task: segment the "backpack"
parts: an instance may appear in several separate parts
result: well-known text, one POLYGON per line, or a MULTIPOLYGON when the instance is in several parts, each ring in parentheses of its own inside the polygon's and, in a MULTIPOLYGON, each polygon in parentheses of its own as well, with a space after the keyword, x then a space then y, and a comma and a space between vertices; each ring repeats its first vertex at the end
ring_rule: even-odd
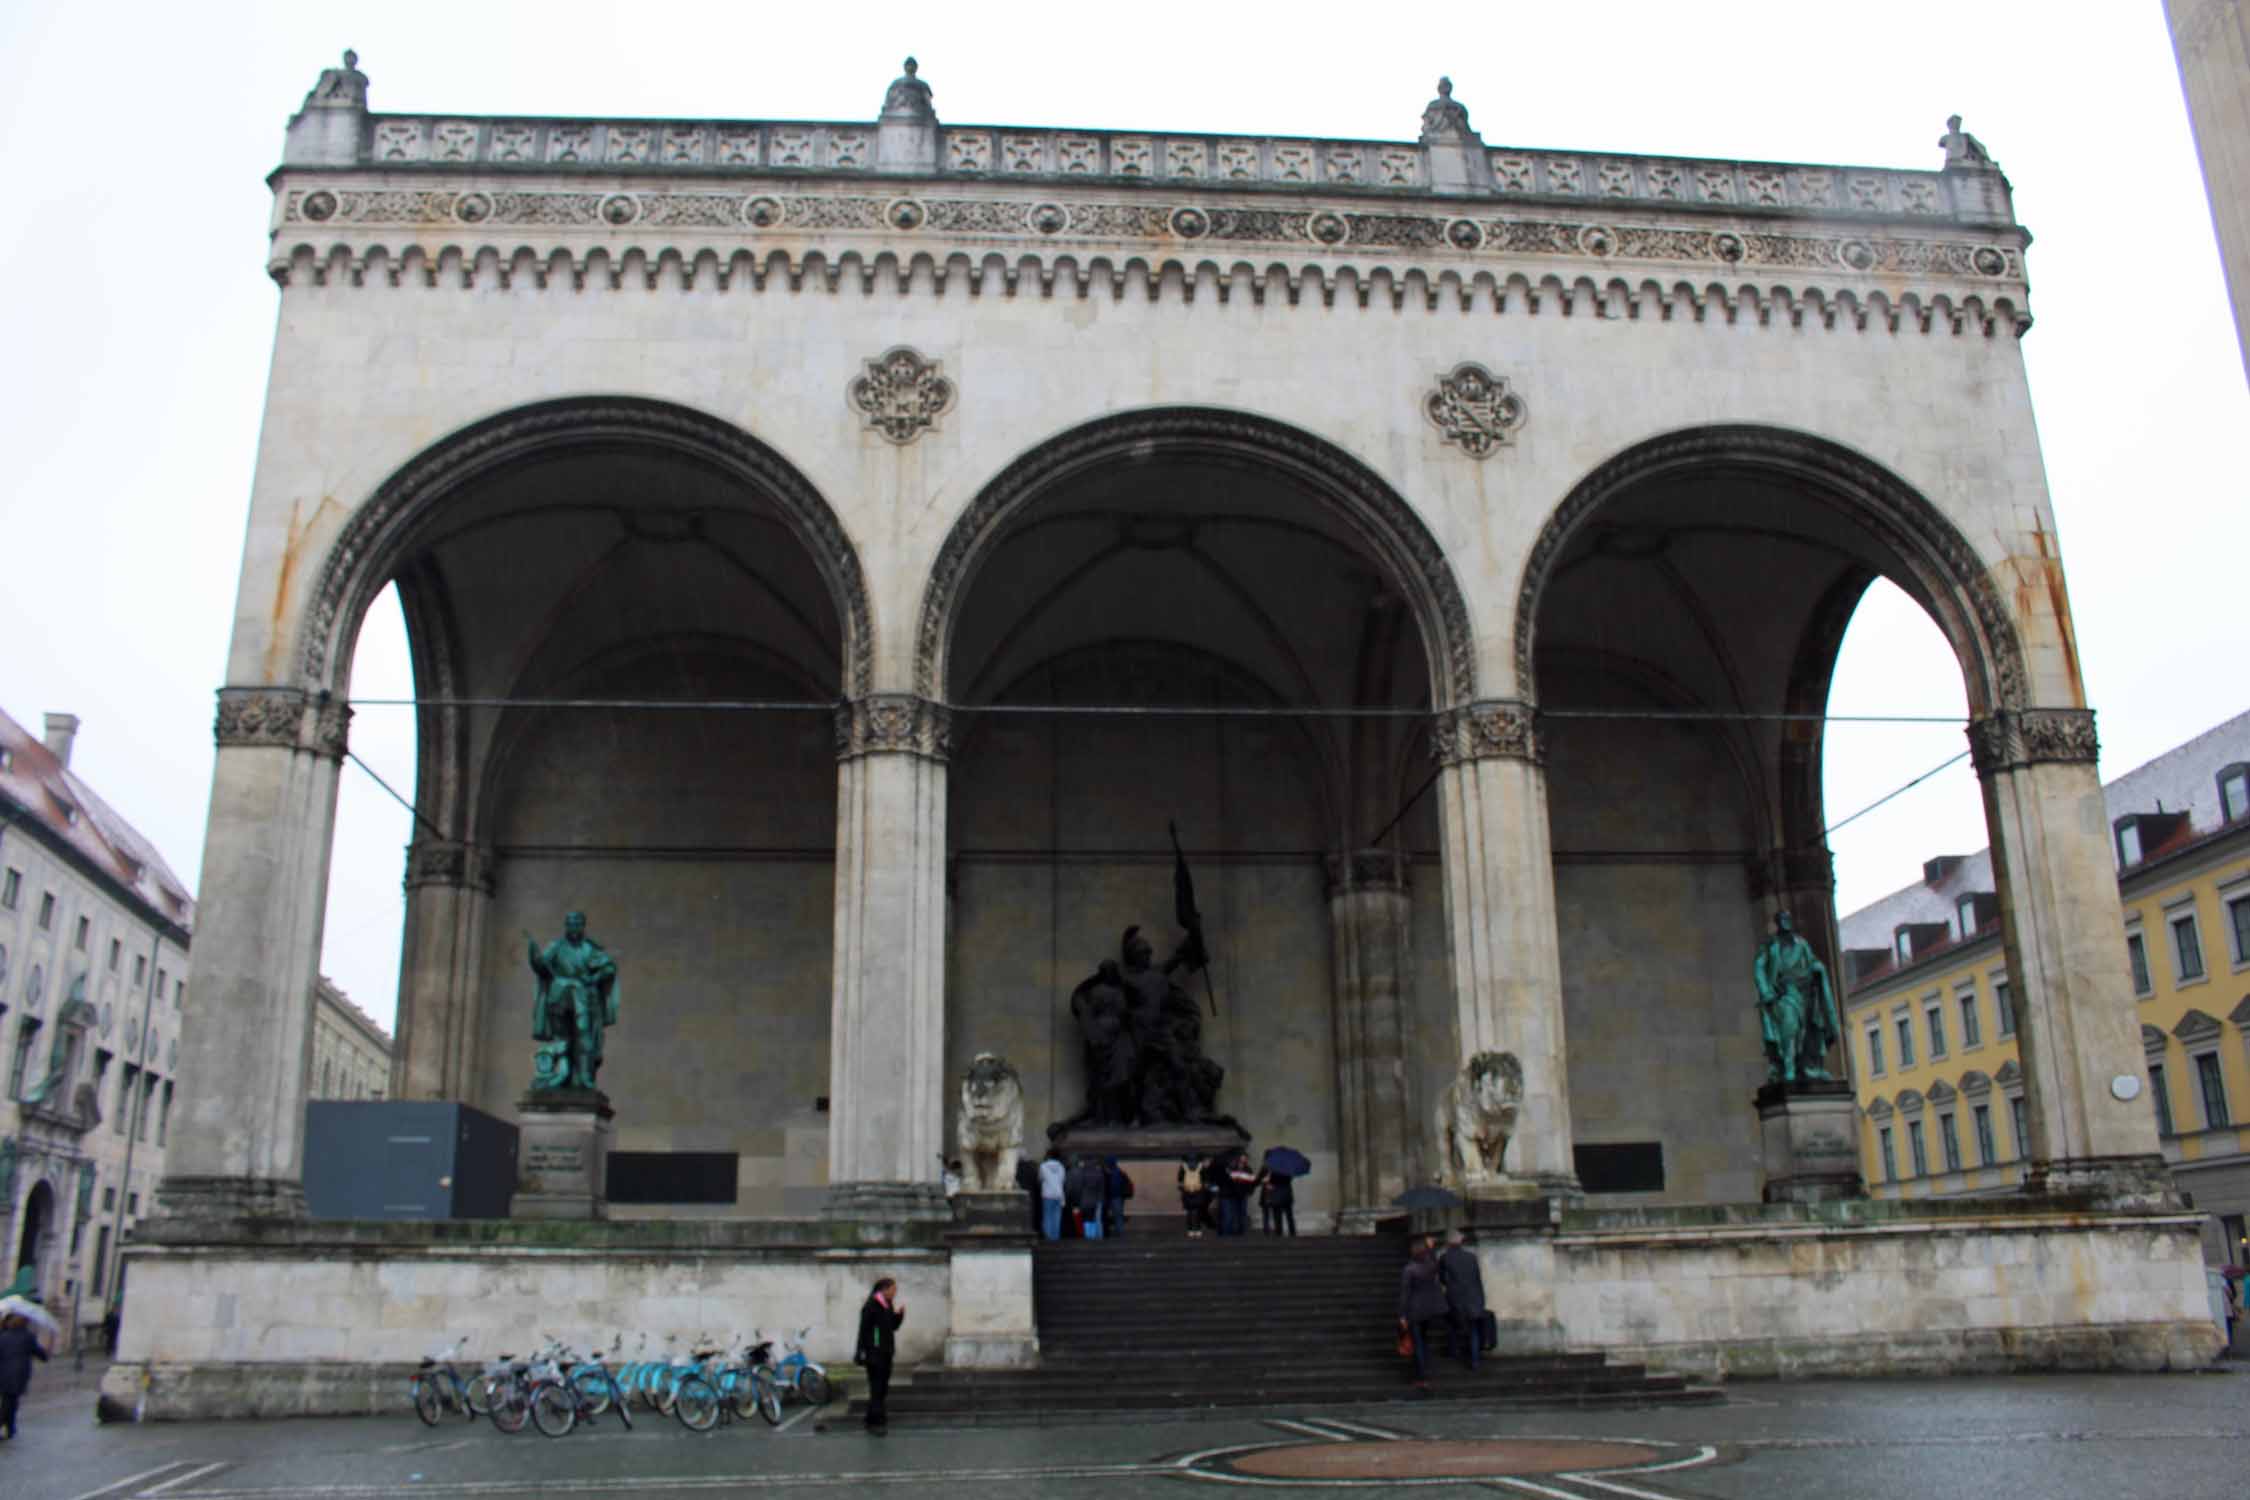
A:
POLYGON ((1193 1194, 1203 1190, 1202 1172, 1200 1166, 1182 1166, 1180 1178, 1180 1187, 1183 1192, 1193 1194))

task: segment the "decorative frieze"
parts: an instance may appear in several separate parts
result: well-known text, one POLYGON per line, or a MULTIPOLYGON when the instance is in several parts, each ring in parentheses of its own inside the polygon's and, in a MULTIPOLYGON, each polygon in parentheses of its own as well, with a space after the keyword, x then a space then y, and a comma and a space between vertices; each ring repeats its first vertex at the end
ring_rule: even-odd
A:
POLYGON ((1973 764, 1981 777, 2031 765, 2050 763, 2096 763, 2099 749, 2094 712, 2087 709, 2029 708, 1997 712, 1972 720, 1967 727, 1973 764))
POLYGON ((912 754, 943 761, 950 757, 953 740, 952 713, 946 705, 917 695, 900 693, 878 693, 840 703, 835 714, 836 751, 840 760, 871 754, 912 754))
POLYGON ((1441 767, 1488 759, 1516 759, 1536 763, 1541 759, 1536 731, 1536 711, 1530 704, 1512 700, 1491 700, 1467 704, 1440 712, 1433 717, 1430 747, 1433 758, 1441 767))
POLYGON ((213 738, 220 748, 267 747, 306 749, 339 761, 347 752, 350 706, 325 694, 309 694, 300 689, 275 687, 242 688, 230 687, 219 690, 213 738))
POLYGON ((866 424, 894 444, 904 445, 913 441, 953 405, 957 393, 953 382, 943 376, 941 362, 927 359, 912 348, 899 345, 864 363, 864 372, 851 381, 846 394, 851 406, 864 417, 866 424))
POLYGON ((1470 457, 1481 461, 1508 444, 1527 416, 1524 400, 1510 388, 1506 376, 1495 376, 1478 363, 1464 362, 1447 374, 1439 375, 1436 389, 1423 399, 1423 413, 1439 432, 1443 442, 1458 446, 1470 457))

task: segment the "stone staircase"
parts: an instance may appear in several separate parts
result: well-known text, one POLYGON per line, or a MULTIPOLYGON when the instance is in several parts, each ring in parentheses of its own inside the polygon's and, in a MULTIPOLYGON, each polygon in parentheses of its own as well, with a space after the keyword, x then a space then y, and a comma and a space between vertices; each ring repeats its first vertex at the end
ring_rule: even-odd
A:
MULTIPOLYGON (((1074 1422, 1107 1413, 1402 1400, 1412 1398, 1411 1365, 1394 1353, 1396 1287, 1406 1248, 1399 1236, 1203 1239, 1156 1235, 1145 1230, 1118 1240, 1041 1245, 1034 1251, 1035 1305, 1041 1344, 1041 1366, 1019 1371, 918 1370, 893 1382, 890 1406, 898 1417, 964 1423, 1074 1422)), ((1472 1375, 1455 1362, 1437 1360, 1430 1397, 1504 1404, 1573 1406, 1716 1400, 1719 1393, 1596 1354, 1508 1355, 1504 1344, 1472 1375)))

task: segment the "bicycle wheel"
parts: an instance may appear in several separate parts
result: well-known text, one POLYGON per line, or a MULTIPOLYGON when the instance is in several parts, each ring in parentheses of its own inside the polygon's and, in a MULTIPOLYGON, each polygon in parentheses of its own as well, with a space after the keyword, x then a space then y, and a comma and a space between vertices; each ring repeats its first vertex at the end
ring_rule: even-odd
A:
POLYGON ((571 1380, 583 1397, 587 1416, 597 1417, 609 1411, 612 1400, 612 1385, 606 1371, 594 1366, 585 1366, 572 1373, 571 1380))
POLYGON ((524 1384, 517 1380, 503 1378, 494 1389, 488 1414, 495 1428, 507 1434, 520 1433, 530 1416, 529 1393, 524 1384))
POLYGON ((412 1401, 416 1414, 426 1426, 437 1427, 442 1411, 442 1399, 435 1379, 425 1374, 416 1374, 411 1383, 412 1401))
POLYGON ((613 1377, 609 1377, 606 1382, 609 1400, 624 1427, 629 1431, 632 1426, 632 1419, 628 1408, 629 1404, 622 1389, 618 1386, 613 1377))
POLYGON ((796 1389, 799 1396, 814 1407, 825 1406, 831 1398, 832 1390, 830 1383, 824 1373, 807 1365, 799 1369, 796 1379, 796 1389))
POLYGON ((717 1393, 701 1376, 689 1376, 680 1383, 675 1393, 674 1412, 683 1425, 696 1432, 710 1431, 720 1420, 721 1403, 717 1393))
POLYGON ((503 1377, 495 1373, 488 1372, 479 1375, 469 1382, 464 1391, 464 1399, 472 1417, 489 1416, 498 1394, 503 1384, 503 1377))
POLYGON ((782 1419, 782 1405, 778 1382, 769 1378, 757 1382, 756 1390, 759 1413, 769 1425, 778 1426, 782 1419))
POLYGON ((669 1370, 660 1375, 649 1392, 648 1403, 660 1416, 672 1415, 679 1381, 685 1377, 679 1371, 669 1370))
POLYGON ((530 1403, 532 1421, 543 1434, 551 1438, 558 1438, 569 1433, 576 1422, 579 1404, 576 1395, 561 1383, 549 1381, 534 1387, 530 1403))

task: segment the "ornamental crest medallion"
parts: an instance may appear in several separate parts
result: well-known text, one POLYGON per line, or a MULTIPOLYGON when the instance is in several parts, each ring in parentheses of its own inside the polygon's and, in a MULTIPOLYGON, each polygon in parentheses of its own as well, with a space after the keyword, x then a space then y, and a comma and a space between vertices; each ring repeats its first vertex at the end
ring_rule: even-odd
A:
POLYGON ((851 381, 847 394, 851 406, 865 417, 868 426, 880 432, 891 443, 903 445, 913 441, 955 403, 956 386, 941 374, 941 362, 926 359, 910 347, 898 346, 863 364, 865 372, 851 381))
POLYGON ((1471 458, 1482 460, 1512 441, 1513 433, 1526 421, 1526 407, 1521 397, 1511 390, 1506 377, 1493 375, 1479 364, 1468 361, 1438 379, 1437 389, 1424 399, 1424 413, 1438 429, 1444 442, 1460 446, 1471 458))

